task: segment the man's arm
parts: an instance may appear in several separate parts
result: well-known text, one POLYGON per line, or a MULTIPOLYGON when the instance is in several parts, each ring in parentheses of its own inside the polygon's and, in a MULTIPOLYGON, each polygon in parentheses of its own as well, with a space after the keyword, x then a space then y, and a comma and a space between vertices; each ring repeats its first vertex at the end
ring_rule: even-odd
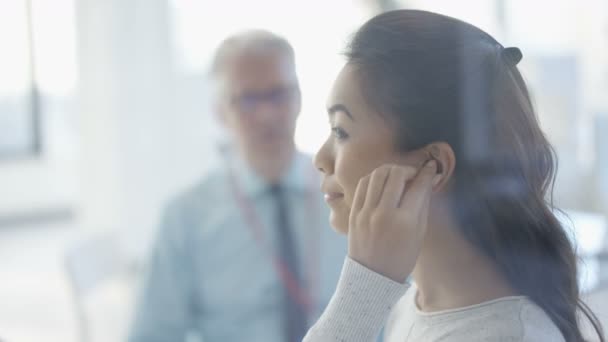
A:
POLYGON ((142 284, 129 337, 129 342, 176 342, 183 341, 192 321, 191 307, 193 290, 191 252, 183 215, 180 210, 179 206, 171 206, 165 213, 152 252, 145 278, 142 284))

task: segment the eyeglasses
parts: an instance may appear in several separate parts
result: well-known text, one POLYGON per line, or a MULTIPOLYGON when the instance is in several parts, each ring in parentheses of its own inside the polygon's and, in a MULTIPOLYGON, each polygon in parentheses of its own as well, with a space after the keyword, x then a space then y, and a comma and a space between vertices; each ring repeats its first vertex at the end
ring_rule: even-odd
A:
POLYGON ((247 92, 233 98, 231 104, 237 108, 239 112, 247 114, 250 113, 254 113, 258 107, 263 103, 268 103, 278 108, 284 108, 284 107, 292 104, 299 94, 299 88, 296 86, 289 86, 285 87, 278 87, 269 91, 262 93, 247 92))

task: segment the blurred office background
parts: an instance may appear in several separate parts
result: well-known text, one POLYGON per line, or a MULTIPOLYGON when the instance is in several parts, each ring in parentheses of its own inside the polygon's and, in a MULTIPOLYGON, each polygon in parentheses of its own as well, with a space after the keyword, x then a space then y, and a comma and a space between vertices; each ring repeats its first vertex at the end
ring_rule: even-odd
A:
MULTIPOLYGON (((594 295, 608 288, 607 269, 599 258, 586 257, 608 249, 608 0, 331 0, 240 0, 0 0, 0 340, 23 342, 42 341, 80 342, 87 335, 93 341, 121 341, 127 328, 135 289, 163 204, 175 193, 197 180, 217 161, 216 147, 223 135, 209 108, 208 85, 205 76, 214 47, 227 35, 245 28, 262 27, 283 35, 294 44, 304 99, 295 141, 302 150, 313 153, 328 134, 324 101, 342 61, 340 54, 349 35, 366 19, 382 11, 397 8, 427 9, 460 18, 478 25, 506 44, 519 46, 525 54, 521 66, 530 85, 543 127, 558 152, 560 162, 554 202, 568 213, 583 261, 582 288, 594 295)), ((602 311, 607 323, 608 296, 590 303, 602 311)))

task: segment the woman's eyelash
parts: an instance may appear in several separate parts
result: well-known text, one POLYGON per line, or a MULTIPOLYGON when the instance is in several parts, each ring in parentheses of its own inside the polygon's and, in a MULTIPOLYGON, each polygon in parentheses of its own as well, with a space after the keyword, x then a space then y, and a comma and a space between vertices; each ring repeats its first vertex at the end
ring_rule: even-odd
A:
POLYGON ((338 127, 332 127, 332 131, 334 135, 337 139, 342 140, 348 138, 348 135, 342 128, 338 127))

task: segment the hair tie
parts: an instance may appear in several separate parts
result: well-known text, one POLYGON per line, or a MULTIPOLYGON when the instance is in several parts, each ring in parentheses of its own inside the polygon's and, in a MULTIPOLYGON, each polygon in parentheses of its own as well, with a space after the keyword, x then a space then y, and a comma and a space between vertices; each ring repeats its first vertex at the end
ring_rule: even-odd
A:
POLYGON ((508 48, 503 48, 502 53, 503 56, 509 65, 514 67, 515 66, 520 62, 523 57, 522 53, 520 49, 516 47, 506 47, 508 48))

